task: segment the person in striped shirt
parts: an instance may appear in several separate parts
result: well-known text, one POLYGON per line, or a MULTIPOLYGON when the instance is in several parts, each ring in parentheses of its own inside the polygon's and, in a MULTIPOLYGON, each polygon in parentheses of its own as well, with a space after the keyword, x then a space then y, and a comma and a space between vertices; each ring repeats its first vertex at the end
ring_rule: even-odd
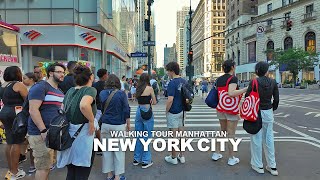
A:
POLYGON ((45 141, 47 134, 47 130, 49 127, 51 120, 58 115, 58 111, 61 107, 64 98, 64 94, 58 88, 58 84, 62 82, 64 78, 66 68, 61 64, 55 63, 48 66, 46 70, 48 81, 41 81, 33 86, 30 90, 28 95, 30 116, 28 122, 28 132, 29 136, 28 138, 30 146, 33 151, 33 155, 35 159, 35 167, 37 170, 35 176, 35 180, 47 180, 49 175, 50 169, 53 163, 53 157, 54 151, 46 147, 45 141))

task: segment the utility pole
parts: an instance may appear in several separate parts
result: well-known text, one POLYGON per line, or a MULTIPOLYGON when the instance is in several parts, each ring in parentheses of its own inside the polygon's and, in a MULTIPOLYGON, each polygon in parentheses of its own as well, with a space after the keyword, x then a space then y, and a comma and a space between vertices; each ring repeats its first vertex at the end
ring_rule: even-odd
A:
POLYGON ((189 82, 191 85, 193 73, 194 69, 192 67, 193 56, 192 45, 191 38, 192 40, 192 13, 191 4, 191 0, 190 0, 190 4, 189 17, 189 44, 188 61, 188 67, 186 69, 187 73, 186 73, 189 78, 189 82))
MULTIPOLYGON (((148 6, 148 10, 147 12, 148 18, 147 22, 148 20, 148 41, 151 41, 151 31, 150 33, 151 29, 150 27, 151 25, 151 6, 154 0, 148 0, 147 4, 148 6)), ((151 54, 150 50, 151 52, 151 48, 149 45, 148 47, 148 75, 151 76, 151 54)))

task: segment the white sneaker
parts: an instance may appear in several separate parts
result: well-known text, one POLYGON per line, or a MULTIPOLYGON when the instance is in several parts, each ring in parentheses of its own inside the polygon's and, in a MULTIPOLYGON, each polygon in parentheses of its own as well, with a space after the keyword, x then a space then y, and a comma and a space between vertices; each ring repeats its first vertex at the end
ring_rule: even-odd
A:
POLYGON ((168 156, 166 156, 165 159, 166 162, 170 163, 175 165, 178 164, 177 156, 176 158, 172 158, 172 156, 170 155, 168 156))
POLYGON ((185 156, 180 156, 180 153, 177 157, 177 158, 182 164, 185 163, 185 156))
POLYGON ((17 174, 13 175, 15 174, 12 174, 10 180, 14 180, 24 178, 26 174, 25 171, 24 171, 20 169, 19 168, 17 174))
POLYGON ((254 170, 260 174, 264 174, 264 169, 263 168, 259 168, 253 165, 251 166, 253 170, 254 170))
POLYGON ((212 160, 216 161, 222 158, 224 156, 222 154, 218 153, 213 153, 212 158, 212 160))
POLYGON ((269 171, 272 175, 277 176, 278 176, 278 172, 276 168, 275 169, 269 168, 271 167, 266 166, 267 171, 269 171))
POLYGON ((234 158, 229 158, 228 163, 228 165, 232 166, 238 164, 240 162, 239 158, 233 157, 234 158))

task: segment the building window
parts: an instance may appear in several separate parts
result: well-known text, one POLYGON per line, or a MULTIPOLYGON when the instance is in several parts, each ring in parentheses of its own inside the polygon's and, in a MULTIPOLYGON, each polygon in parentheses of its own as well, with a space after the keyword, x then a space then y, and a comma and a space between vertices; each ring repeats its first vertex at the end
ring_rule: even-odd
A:
POLYGON ((239 0, 237 0, 237 4, 239 7, 240 2, 239 4, 239 0))
POLYGON ((240 13, 238 9, 237 14, 237 16, 240 16, 240 13))
POLYGON ((284 50, 287 50, 293 48, 293 41, 291 37, 287 37, 286 39, 285 37, 284 44, 284 50))
POLYGON ((312 13, 314 9, 313 8, 313 4, 306 6, 306 12, 307 14, 311 14, 312 13))
POLYGON ((287 4, 287 0, 282 0, 282 6, 286 6, 287 4))
POLYGON ((267 44, 267 61, 269 61, 273 60, 273 54, 274 46, 274 42, 273 41, 269 41, 267 44))
POLYGON ((293 3, 293 0, 289 0, 289 4, 293 3))
POLYGON ((51 61, 52 56, 51 52, 52 54, 52 47, 50 46, 33 46, 32 49, 32 55, 41 61, 51 61))
POLYGON ((256 11, 256 6, 251 6, 251 13, 255 13, 256 11))
POLYGON ((316 36, 314 32, 308 32, 305 37, 305 50, 311 53, 315 53, 316 51, 316 36))
POLYGON ((267 12, 271 12, 272 10, 272 3, 271 3, 267 5, 267 12))
POLYGON ((255 41, 248 43, 248 62, 251 63, 256 62, 256 41, 255 41))
POLYGON ((273 21, 272 19, 268 19, 267 21, 267 25, 270 26, 272 25, 273 21))

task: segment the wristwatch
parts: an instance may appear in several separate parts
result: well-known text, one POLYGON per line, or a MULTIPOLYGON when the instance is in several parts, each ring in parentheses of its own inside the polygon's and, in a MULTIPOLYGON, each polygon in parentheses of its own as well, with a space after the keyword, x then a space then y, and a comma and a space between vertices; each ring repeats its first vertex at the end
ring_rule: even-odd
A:
POLYGON ((45 130, 44 128, 41 132, 40 130, 41 135, 42 133, 46 133, 47 131, 46 127, 45 130))

